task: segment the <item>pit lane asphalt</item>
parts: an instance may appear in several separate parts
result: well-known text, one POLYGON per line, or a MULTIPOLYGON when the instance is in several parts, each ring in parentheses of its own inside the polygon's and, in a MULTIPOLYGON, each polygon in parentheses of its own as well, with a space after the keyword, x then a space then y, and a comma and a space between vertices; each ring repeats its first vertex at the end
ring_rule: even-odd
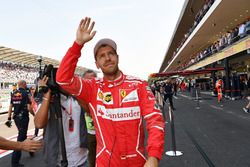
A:
MULTIPOLYGON (((174 120, 175 130, 176 146, 178 151, 182 151, 184 155, 177 157, 170 157, 164 154, 162 161, 160 162, 160 166, 165 167, 165 166, 178 167, 204 167, 208 166, 210 167, 214 166, 223 167, 250 167, 250 135, 249 131, 250 125, 250 115, 243 112, 242 107, 246 105, 247 101, 245 100, 235 100, 237 101, 227 100, 223 100, 223 108, 218 104, 215 97, 207 94, 201 94, 202 99, 199 102, 200 109, 197 109, 198 103, 190 97, 189 93, 178 94, 178 99, 174 99, 174 104, 177 108, 174 112, 174 120)), ((171 143, 170 123, 166 123, 165 152, 173 149, 171 148, 172 142, 171 143)))
MULTIPOLYGON (((164 154, 159 166, 162 167, 209 167, 213 166, 220 167, 250 167, 250 115, 243 112, 242 107, 246 105, 247 101, 245 100, 224 100, 222 108, 217 102, 215 97, 210 96, 206 93, 201 94, 202 99, 199 102, 200 109, 197 109, 198 101, 193 100, 188 92, 177 95, 177 98, 173 98, 175 109, 177 110, 173 111, 174 118, 176 150, 182 152, 183 156, 173 157, 167 156, 165 152, 173 150, 172 146, 170 122, 168 114, 168 110, 165 110, 168 123, 166 123, 165 143, 164 154)), ((42 157, 42 151, 38 151, 33 158, 29 157, 29 154, 23 152, 21 163, 25 164, 26 167, 45 167, 42 157)), ((0 167, 9 167, 11 156, 9 155, 0 159, 0 167)))

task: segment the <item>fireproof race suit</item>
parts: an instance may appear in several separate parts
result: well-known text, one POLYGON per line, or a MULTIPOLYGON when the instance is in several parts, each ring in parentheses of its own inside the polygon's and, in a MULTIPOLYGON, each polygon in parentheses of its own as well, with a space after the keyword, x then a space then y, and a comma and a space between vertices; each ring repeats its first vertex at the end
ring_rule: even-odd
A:
POLYGON ((155 101, 155 98, 146 82, 133 77, 122 74, 119 78, 111 82, 104 79, 98 79, 86 80, 76 76, 74 76, 76 65, 81 54, 80 52, 82 47, 75 42, 72 47, 68 50, 59 67, 56 78, 58 84, 65 90, 78 98, 87 102, 95 125, 96 130, 97 146, 96 165, 99 167, 142 167, 145 163, 146 160, 144 150, 144 139, 143 118, 146 122, 146 128, 148 132, 147 150, 148 156, 152 156, 161 159, 164 147, 164 127, 163 118, 158 106, 155 101))

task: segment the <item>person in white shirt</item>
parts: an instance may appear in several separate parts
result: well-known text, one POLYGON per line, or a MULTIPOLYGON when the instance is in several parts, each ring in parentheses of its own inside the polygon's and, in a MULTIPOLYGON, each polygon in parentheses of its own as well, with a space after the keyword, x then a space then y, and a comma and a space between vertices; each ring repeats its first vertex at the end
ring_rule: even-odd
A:
MULTIPOLYGON (((60 97, 62 116, 62 120, 65 143, 66 150, 68 163, 68 167, 88 167, 87 158, 88 153, 87 144, 87 140, 81 139, 84 135, 87 139, 87 135, 86 122, 82 123, 81 121, 84 120, 84 113, 82 113, 81 107, 78 103, 76 99, 71 96, 63 95, 65 94, 60 93, 60 97), (81 128, 81 126, 85 126, 85 128, 81 128)), ((44 143, 44 155, 45 161, 48 167, 56 166, 60 166, 61 161, 62 159, 61 155, 60 142, 58 132, 58 128, 59 124, 52 107, 53 107, 53 96, 50 89, 45 93, 43 94, 43 98, 42 103, 38 106, 38 110, 35 116, 34 122, 37 128, 45 128, 44 143)), ((42 80, 39 81, 39 86, 46 86, 47 80, 48 82, 48 77, 45 76, 42 80)))

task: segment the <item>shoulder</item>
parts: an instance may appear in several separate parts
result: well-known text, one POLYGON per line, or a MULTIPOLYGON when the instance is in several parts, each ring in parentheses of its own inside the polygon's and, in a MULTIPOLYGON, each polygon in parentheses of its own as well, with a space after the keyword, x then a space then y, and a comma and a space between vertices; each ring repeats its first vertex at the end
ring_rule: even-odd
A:
POLYGON ((144 80, 137 77, 131 76, 132 75, 128 75, 125 77, 125 81, 123 82, 128 83, 129 83, 129 85, 133 84, 132 85, 137 87, 141 89, 142 87, 142 89, 151 90, 148 85, 147 81, 144 80))
POLYGON ((90 81, 97 83, 99 83, 103 82, 103 78, 94 78, 90 81))
POLYGON ((146 82, 146 81, 134 76, 129 75, 125 75, 125 81, 129 81, 141 83, 146 82))

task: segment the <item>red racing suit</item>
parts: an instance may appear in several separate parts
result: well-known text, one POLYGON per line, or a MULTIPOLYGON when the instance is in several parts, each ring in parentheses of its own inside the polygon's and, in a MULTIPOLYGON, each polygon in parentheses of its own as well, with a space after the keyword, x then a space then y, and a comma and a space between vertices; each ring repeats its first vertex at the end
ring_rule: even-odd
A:
POLYGON ((218 95, 218 102, 221 102, 222 98, 222 91, 223 85, 223 81, 224 80, 220 79, 216 81, 216 87, 218 95))
POLYGON ((79 99, 83 100, 88 103, 95 126, 97 143, 96 166, 101 167, 142 167, 145 163, 146 159, 144 149, 144 137, 143 118, 146 122, 146 128, 148 132, 147 148, 148 156, 153 156, 161 159, 164 147, 164 125, 163 118, 158 106, 155 101, 155 98, 146 82, 136 78, 122 74, 119 78, 111 82, 104 79, 98 79, 86 80, 76 76, 74 76, 76 65, 81 54, 80 52, 82 47, 75 42, 72 47, 68 50, 59 67, 56 78, 58 84, 65 90, 79 99))

